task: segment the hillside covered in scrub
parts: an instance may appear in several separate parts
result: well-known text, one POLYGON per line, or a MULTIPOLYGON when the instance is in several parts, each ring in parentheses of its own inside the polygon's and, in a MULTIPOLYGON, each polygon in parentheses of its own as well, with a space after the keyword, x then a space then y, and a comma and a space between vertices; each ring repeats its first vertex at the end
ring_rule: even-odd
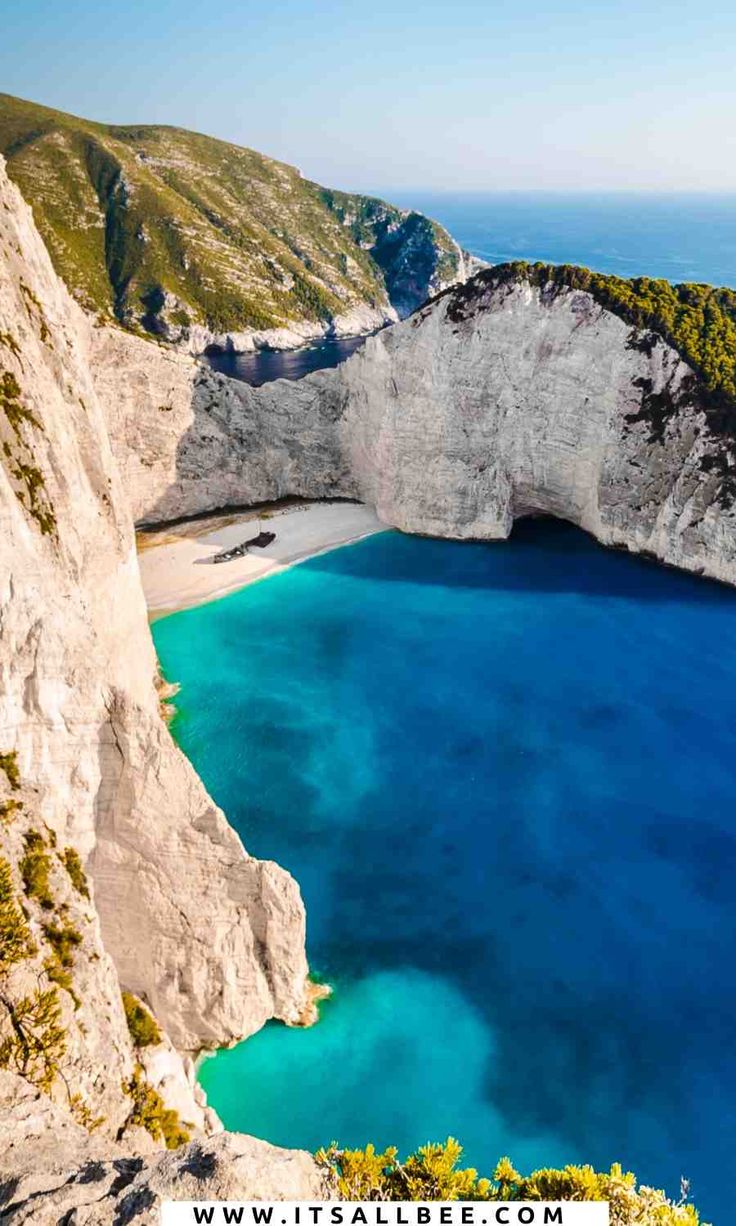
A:
POLYGON ((0 93, 0 151, 7 158, 8 170, 30 204, 55 266, 80 303, 95 314, 175 340, 196 326, 213 335, 277 330, 311 323, 313 335, 334 327, 343 333, 368 331, 415 308, 431 294, 464 277, 467 258, 443 228, 419 213, 403 211, 375 198, 328 190, 303 178, 295 168, 248 149, 175 127, 110 125, 91 122, 0 93))

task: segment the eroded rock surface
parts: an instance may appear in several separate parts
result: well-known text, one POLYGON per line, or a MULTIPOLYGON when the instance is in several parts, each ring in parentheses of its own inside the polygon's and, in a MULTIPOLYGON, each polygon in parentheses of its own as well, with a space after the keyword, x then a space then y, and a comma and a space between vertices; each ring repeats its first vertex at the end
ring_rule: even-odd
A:
MULTIPOLYGON (((53 1226, 65 1221, 86 1226, 120 1226, 132 1222, 158 1226, 162 1201, 210 1199, 223 1200, 325 1200, 335 1195, 334 1186, 326 1171, 307 1152, 281 1149, 242 1134, 223 1133, 215 1137, 200 1139, 170 1153, 137 1153, 119 1147, 115 1153, 79 1129, 68 1130, 63 1116, 44 1120, 44 1126, 15 1159, 12 1176, 3 1179, 5 1158, 0 1147, 0 1216, 5 1224, 53 1226)), ((13 1127, 20 1128, 16 1115, 13 1127)))
POLYGON ((680 393, 697 378, 676 351, 660 337, 643 344, 630 326, 584 291, 549 292, 526 283, 494 285, 488 273, 437 299, 406 321, 373 337, 340 367, 254 389, 214 373, 191 360, 171 355, 152 358, 148 344, 105 329, 95 333, 93 367, 110 425, 111 439, 137 519, 153 521, 284 496, 351 497, 373 503, 383 521, 408 532, 458 538, 493 539, 507 537, 516 517, 547 513, 576 523, 604 543, 647 553, 667 563, 736 583, 736 535, 731 499, 724 499, 719 474, 729 456, 694 399, 680 393), (655 422, 650 406, 659 402, 670 408, 655 422))

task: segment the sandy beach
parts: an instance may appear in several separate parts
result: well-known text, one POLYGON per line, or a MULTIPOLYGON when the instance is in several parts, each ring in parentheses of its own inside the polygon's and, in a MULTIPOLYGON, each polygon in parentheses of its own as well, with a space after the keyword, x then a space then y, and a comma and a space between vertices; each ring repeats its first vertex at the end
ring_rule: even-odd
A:
POLYGON ((318 554, 384 530, 372 507, 352 502, 306 502, 274 505, 251 510, 196 519, 160 529, 142 531, 137 534, 141 577, 151 619, 217 598, 318 554), (275 540, 264 548, 253 548, 245 555, 217 563, 212 562, 216 555, 240 545, 261 532, 275 533, 275 540))

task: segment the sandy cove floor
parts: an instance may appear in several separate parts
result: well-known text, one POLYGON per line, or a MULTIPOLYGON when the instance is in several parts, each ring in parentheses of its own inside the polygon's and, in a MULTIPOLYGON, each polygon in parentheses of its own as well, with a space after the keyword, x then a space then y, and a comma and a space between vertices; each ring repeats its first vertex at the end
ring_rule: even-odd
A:
POLYGON ((317 554, 385 530, 372 508, 362 504, 346 502, 317 502, 274 506, 187 521, 164 529, 138 532, 137 539, 142 583, 151 619, 214 599, 317 554), (210 560, 217 554, 240 544, 262 531, 276 533, 276 540, 263 549, 255 549, 241 557, 215 564, 210 560))

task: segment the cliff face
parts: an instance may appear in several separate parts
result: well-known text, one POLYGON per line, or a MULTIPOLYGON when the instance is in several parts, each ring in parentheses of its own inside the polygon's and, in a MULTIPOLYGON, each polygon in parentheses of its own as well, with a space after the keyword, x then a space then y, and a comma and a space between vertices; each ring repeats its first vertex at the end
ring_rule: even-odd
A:
MULTIPOLYGON (((95 1126, 95 1136, 145 1149, 156 1146, 137 1125, 128 1087, 136 1069, 193 1130, 213 1127, 183 1053, 247 1036, 273 1016, 296 1022, 306 1002, 305 917, 297 885, 278 865, 251 859, 172 740, 160 713, 156 663, 138 573, 131 520, 88 367, 89 325, 56 276, 26 206, 5 175, 0 161, 0 1035, 1 1102, 26 1121, 4 1149, 0 1174, 61 1118, 71 1135, 95 1126), (122 1012, 121 985, 145 1000, 167 1033, 150 1049, 136 1052, 122 1012)), ((44 1179, 55 1163, 53 1147, 43 1160, 44 1179)))
POLYGON ((646 553, 675 566, 736 583, 736 529, 731 500, 724 492, 723 472, 730 467, 730 442, 713 427, 698 397, 699 378, 671 345, 655 334, 643 335, 587 292, 561 288, 553 293, 525 282, 497 282, 487 273, 439 298, 406 321, 374 337, 344 365, 292 382, 281 381, 255 389, 233 382, 183 358, 148 361, 149 347, 106 329, 96 332, 94 367, 110 424, 111 437, 137 520, 160 520, 212 508, 290 495, 356 497, 374 504, 383 520, 408 532, 460 538, 506 538, 516 517, 547 513, 576 523, 604 543, 646 553))
POLYGON ((253 151, 182 129, 159 126, 101 125, 0 93, 0 152, 7 156, 10 173, 36 211, 36 219, 58 270, 86 310, 201 353, 209 343, 245 350, 268 343, 285 349, 326 334, 353 335, 369 332, 415 308, 431 294, 467 275, 466 257, 441 225, 371 197, 330 191, 304 179, 297 169, 253 151))
POLYGON ((0 1106, 4 1127, 0 1140, 0 1212, 4 1226, 58 1226, 62 1221, 97 1226, 135 1222, 137 1226, 160 1226, 162 1201, 175 1199, 270 1200, 323 1200, 336 1197, 334 1182, 307 1152, 281 1149, 247 1136, 222 1132, 215 1137, 199 1138, 173 1152, 135 1153, 88 1132, 46 1101, 43 1115, 24 1089, 6 1085, 0 1073, 0 1106), (12 1135, 16 1142, 9 1151, 7 1143, 12 1135))
POLYGON ((255 390, 214 374, 187 357, 110 327, 92 327, 58 280, 28 210, 0 167, 0 1122, 0 1206, 7 1221, 57 1221, 77 1209, 89 1223, 134 1214, 146 1222, 172 1188, 220 1195, 317 1197, 329 1191, 311 1158, 228 1135, 196 1139, 171 1158, 154 1152, 162 1139, 141 1130, 134 1082, 158 1093, 191 1133, 218 1128, 193 1084, 189 1051, 248 1035, 273 1016, 297 1022, 305 1005, 304 913, 296 884, 277 866, 250 858, 169 736, 161 715, 155 662, 138 575, 131 518, 159 520, 225 505, 298 495, 356 497, 375 504, 383 520, 410 532, 493 539, 507 535, 516 517, 548 513, 576 522, 604 542, 650 553, 673 564, 736 583, 734 519, 726 478, 732 443, 698 392, 699 377, 664 338, 641 333, 588 292, 484 275, 370 341, 341 368, 255 390), (121 985, 146 1001, 166 1031, 151 1049, 136 1048, 124 1018, 121 985))

